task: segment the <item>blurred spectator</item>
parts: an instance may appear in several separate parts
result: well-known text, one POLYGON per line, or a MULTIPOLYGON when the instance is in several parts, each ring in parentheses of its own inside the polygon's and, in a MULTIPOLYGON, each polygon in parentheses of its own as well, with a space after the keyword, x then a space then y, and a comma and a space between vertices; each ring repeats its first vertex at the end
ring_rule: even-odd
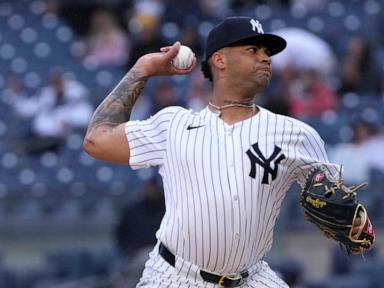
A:
POLYGON ((153 247, 156 242, 155 233, 159 227, 162 218, 164 213, 164 200, 161 186, 158 184, 155 177, 144 184, 138 193, 138 201, 134 203, 130 203, 123 211, 115 231, 116 240, 118 249, 123 255, 132 256, 140 249, 147 246, 153 247))
POLYGON ((120 66, 125 64, 129 56, 130 44, 130 40, 126 31, 125 31, 120 27, 114 14, 106 10, 96 10, 91 17, 90 30, 88 35, 84 41, 86 48, 86 56, 85 60, 91 60, 95 61, 100 65, 111 65, 120 66))
POLYGON ((327 3, 328 5, 328 0, 291 0, 292 10, 300 10, 304 12, 311 13, 315 12, 319 12, 324 9, 327 3))
POLYGON ((134 11, 135 17, 141 18, 142 17, 151 17, 154 19, 159 19, 163 13, 164 11, 164 5, 163 1, 157 0, 135 0, 134 3, 134 11))
POLYGON ((6 119, 7 127, 9 144, 12 146, 22 138, 28 134, 28 125, 22 125, 25 121, 25 117, 31 117, 30 111, 35 109, 35 101, 29 97, 23 83, 19 77, 15 74, 9 74, 6 80, 5 87, 1 94, 1 101, 6 105, 4 109, 12 108, 9 110, 13 113, 7 113, 3 116, 5 121, 6 119))
POLYGON ((44 13, 49 14, 58 14, 58 13, 60 10, 60 4, 59 0, 44 0, 42 2, 44 6, 44 13))
POLYGON ((346 168, 343 175, 344 179, 347 184, 358 184, 369 179, 369 173, 371 164, 370 159, 378 157, 380 158, 384 158, 384 156, 381 156, 384 145, 384 140, 381 144, 381 148, 376 142, 374 126, 369 122, 360 119, 351 125, 352 131, 352 137, 350 143, 341 143, 329 149, 329 160, 334 163, 339 163, 345 166, 346 168), (377 146, 375 149, 373 145, 377 146))
POLYGON ((129 58, 128 65, 129 69, 137 60, 141 56, 147 53, 160 51, 160 47, 167 46, 164 40, 159 33, 157 23, 157 21, 153 19, 142 19, 140 33, 136 34, 136 38, 135 38, 132 46, 132 50, 129 58))
POLYGON ((209 82, 205 79, 200 71, 195 70, 190 76, 189 85, 187 93, 187 102, 186 106, 194 111, 199 111, 205 108, 208 104, 208 102, 211 96, 212 89, 209 82))
POLYGON ((155 232, 160 228, 160 223, 165 211, 163 192, 155 177, 147 181, 139 192, 139 201, 135 203, 130 203, 123 211, 115 230, 115 238, 118 250, 123 258, 127 260, 127 263, 123 262, 126 267, 120 267, 127 272, 129 279, 123 279, 124 287, 133 287, 137 282, 140 277, 149 253, 153 248, 156 242, 155 232))
MULTIPOLYGON (((255 7, 255 1, 253 0, 229 0, 230 4, 229 5, 230 8, 237 12, 244 11, 250 11, 250 9, 254 9, 255 7)), ((257 5, 265 4, 269 6, 282 6, 288 8, 291 4, 292 0, 261 0, 257 1, 257 5)), ((240 13, 235 13, 238 14, 240 13)))
POLYGON ((274 70, 280 70, 284 69, 288 66, 291 66, 294 70, 299 72, 309 70, 314 70, 320 73, 327 79, 335 73, 336 58, 331 45, 317 35, 303 29, 291 27, 286 27, 273 32, 287 40, 288 45, 283 53, 275 55, 272 60, 274 70))
MULTIPOLYGON (((2 91, 1 98, 2 102, 6 104, 14 106, 15 110, 19 108, 17 104, 18 101, 26 101, 28 97, 27 93, 23 84, 20 78, 15 74, 11 74, 7 76, 7 77, 5 85, 5 89, 2 91)), ((24 113, 21 110, 20 113, 24 113)))
POLYGON ((174 23, 180 27, 187 27, 193 25, 199 25, 204 18, 202 14, 201 8, 198 1, 180 0, 168 0, 163 2, 165 6, 164 8, 166 12, 162 17, 162 23, 174 23), (181 14, 184 17, 180 17, 181 14))
POLYGON ((291 88, 292 82, 294 78, 294 72, 291 65, 289 65, 281 69, 274 72, 275 76, 271 80, 269 87, 257 98, 257 104, 258 104, 275 113, 283 115, 290 116, 289 97, 290 96, 289 92, 291 88))
POLYGON ((135 24, 137 27, 133 29, 138 29, 134 36, 132 48, 129 59, 127 65, 128 70, 136 62, 138 58, 145 54, 153 52, 159 52, 161 47, 166 46, 164 39, 159 33, 158 28, 158 24, 157 19, 149 17, 142 17, 144 18, 139 18, 135 24))
POLYGON ((250 9, 249 8, 253 7, 253 0, 230 0, 229 6, 230 8, 231 9, 235 11, 242 11, 242 9, 246 8, 250 9))
POLYGON ((198 38, 197 27, 187 26, 180 31, 180 35, 179 40, 182 44, 187 46, 190 47, 197 57, 201 56, 203 52, 203 48, 198 38))
POLYGON ((303 266, 298 259, 292 258, 286 258, 284 259, 280 259, 277 261, 271 261, 271 266, 274 271, 277 271, 284 281, 291 287, 297 288, 301 287, 300 284, 302 280, 303 272, 303 266))
POLYGON ((178 93, 178 89, 176 88, 175 83, 171 82, 174 80, 164 77, 160 77, 155 81, 152 93, 153 91, 152 98, 152 109, 151 113, 152 115, 162 109, 169 106, 183 106, 186 101, 185 96, 183 98, 179 97, 178 93))
POLYGON ((295 117, 302 119, 309 117, 320 117, 322 113, 330 110, 334 110, 337 108, 338 98, 337 96, 318 71, 312 70, 303 71, 295 81, 291 85, 291 89, 289 97, 290 114, 295 117))
POLYGON ((16 152, 25 153, 41 152, 47 150, 57 150, 60 145, 64 143, 67 136, 73 131, 77 129, 84 129, 88 123, 92 114, 93 108, 88 99, 88 90, 79 82, 66 76, 59 70, 53 69, 50 75, 48 86, 44 87, 38 95, 27 99, 20 99, 14 103, 15 111, 25 118, 32 118, 31 129, 31 135, 26 139, 22 145, 16 147, 16 152))
POLYGON ((373 62, 371 48, 366 40, 360 37, 352 37, 348 42, 344 56, 341 61, 340 76, 339 74, 340 82, 338 92, 342 94, 349 92, 363 92, 379 94, 380 90, 380 85, 379 74, 373 62))
POLYGON ((382 130, 381 133, 377 133, 372 136, 367 145, 368 146, 367 150, 371 152, 368 155, 369 168, 374 169, 380 171, 384 174, 384 151, 383 153, 384 147, 384 135, 382 130))
POLYGON ((220 19, 225 15, 228 13, 228 0, 198 0, 199 5, 202 12, 204 16, 208 19, 220 19))
POLYGON ((288 115, 302 119, 306 117, 318 117, 324 112, 328 110, 333 110, 337 108, 337 96, 329 84, 335 71, 335 55, 330 44, 318 36, 308 31, 299 28, 287 27, 273 32, 286 39, 288 45, 284 52, 273 57, 272 65, 278 80, 271 84, 271 94, 266 97, 264 105, 269 109, 279 114, 288 115))
POLYGON ((127 23, 128 29, 132 34, 132 47, 129 59, 126 63, 128 67, 127 70, 135 63, 138 58, 144 54, 152 52, 158 52, 162 46, 166 46, 165 40, 160 33, 161 25, 161 18, 165 10, 163 1, 155 0, 145 0, 141 1, 135 0, 132 9, 128 11, 129 15, 125 18, 128 19, 127 23))

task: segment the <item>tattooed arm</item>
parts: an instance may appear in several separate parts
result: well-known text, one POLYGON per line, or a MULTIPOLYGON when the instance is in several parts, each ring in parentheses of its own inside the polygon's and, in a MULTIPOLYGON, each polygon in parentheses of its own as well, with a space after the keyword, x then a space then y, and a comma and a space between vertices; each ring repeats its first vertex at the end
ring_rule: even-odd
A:
POLYGON ((192 71, 196 64, 196 58, 192 67, 184 70, 178 69, 171 65, 171 61, 176 55, 181 45, 177 41, 174 45, 162 48, 160 52, 147 54, 141 57, 132 68, 122 79, 112 91, 102 102, 96 109, 90 122, 84 140, 83 146, 85 151, 96 159, 117 163, 129 163, 129 144, 125 134, 125 123, 129 121, 132 110, 135 103, 145 86, 147 79, 152 76, 167 75, 186 74, 192 71))

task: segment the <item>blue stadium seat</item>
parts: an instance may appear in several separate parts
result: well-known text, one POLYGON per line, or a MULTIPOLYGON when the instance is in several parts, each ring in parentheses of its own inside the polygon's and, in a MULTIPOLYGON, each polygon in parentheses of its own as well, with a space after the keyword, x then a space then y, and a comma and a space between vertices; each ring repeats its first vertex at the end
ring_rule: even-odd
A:
MULTIPOLYGON (((369 277, 369 279, 368 283, 372 283, 370 284, 374 285, 369 287, 376 288, 383 287, 384 279, 384 260, 379 257, 374 260, 368 261, 367 261, 363 263, 355 263, 352 268, 351 273, 353 273, 353 275, 364 277, 369 277)), ((361 286, 364 287, 366 286, 361 286)))
POLYGON ((92 263, 90 268, 92 272, 92 274, 97 275, 106 275, 112 270, 113 264, 117 257, 116 252, 112 249, 101 249, 99 250, 93 251, 91 256, 92 258, 92 263))
POLYGON ((91 252, 87 248, 77 247, 64 247, 48 252, 46 256, 46 262, 48 270, 53 278, 70 280, 83 278, 87 276, 91 275, 91 267, 92 261, 91 252))
POLYGON ((39 287, 38 284, 49 276, 47 272, 46 267, 38 265, 33 266, 35 267, 25 267, 17 268, 19 269, 13 271, 13 278, 14 276, 13 284, 9 286, 0 286, 2 287, 19 288, 24 287, 26 288, 39 287))
POLYGON ((344 122, 342 117, 340 117, 340 114, 335 114, 335 118, 336 117, 333 121, 328 123, 324 119, 318 118, 313 117, 304 119, 304 121, 316 130, 325 142, 329 145, 333 145, 340 142, 339 135, 339 133, 338 133, 344 122))
POLYGON ((37 223, 43 219, 43 214, 42 207, 38 201, 26 198, 20 201, 16 205, 12 214, 13 218, 14 219, 23 223, 27 222, 28 223, 37 223))
POLYGON ((374 282, 372 280, 369 276, 369 275, 347 275, 343 276, 336 276, 331 278, 326 282, 326 286, 324 287, 331 288, 377 288, 380 286, 374 286, 374 282))
POLYGON ((302 287, 309 288, 328 288, 325 284, 320 281, 309 281, 311 282, 306 282, 304 286, 302 287))
POLYGON ((7 267, 2 263, 0 263, 0 287, 17 287, 16 284, 16 278, 13 272, 7 267))
POLYGON ((54 214, 53 216, 55 221, 63 222, 66 223, 74 221, 82 217, 81 209, 81 205, 77 199, 70 199, 63 201, 63 203, 55 209, 54 214))
POLYGON ((89 216, 94 220, 100 221, 98 222, 100 223, 113 223, 116 219, 116 214, 117 212, 113 203, 111 199, 104 197, 104 198, 100 199, 96 202, 91 215, 89 216))

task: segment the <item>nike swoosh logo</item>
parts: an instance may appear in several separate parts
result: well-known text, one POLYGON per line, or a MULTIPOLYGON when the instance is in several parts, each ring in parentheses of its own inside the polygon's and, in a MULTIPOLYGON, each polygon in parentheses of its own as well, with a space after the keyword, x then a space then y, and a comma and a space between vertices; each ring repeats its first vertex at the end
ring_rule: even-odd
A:
POLYGON ((206 125, 193 126, 189 125, 187 128, 187 130, 197 129, 198 128, 203 127, 206 125))

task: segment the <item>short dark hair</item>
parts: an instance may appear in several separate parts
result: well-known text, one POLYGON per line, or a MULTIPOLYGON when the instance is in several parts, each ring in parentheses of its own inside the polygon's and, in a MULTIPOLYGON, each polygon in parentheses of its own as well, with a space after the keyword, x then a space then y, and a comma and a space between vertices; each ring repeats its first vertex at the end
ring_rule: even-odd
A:
POLYGON ((211 68, 209 61, 208 59, 207 61, 203 61, 201 64, 201 70, 205 78, 206 78, 210 81, 212 82, 213 80, 211 68))

